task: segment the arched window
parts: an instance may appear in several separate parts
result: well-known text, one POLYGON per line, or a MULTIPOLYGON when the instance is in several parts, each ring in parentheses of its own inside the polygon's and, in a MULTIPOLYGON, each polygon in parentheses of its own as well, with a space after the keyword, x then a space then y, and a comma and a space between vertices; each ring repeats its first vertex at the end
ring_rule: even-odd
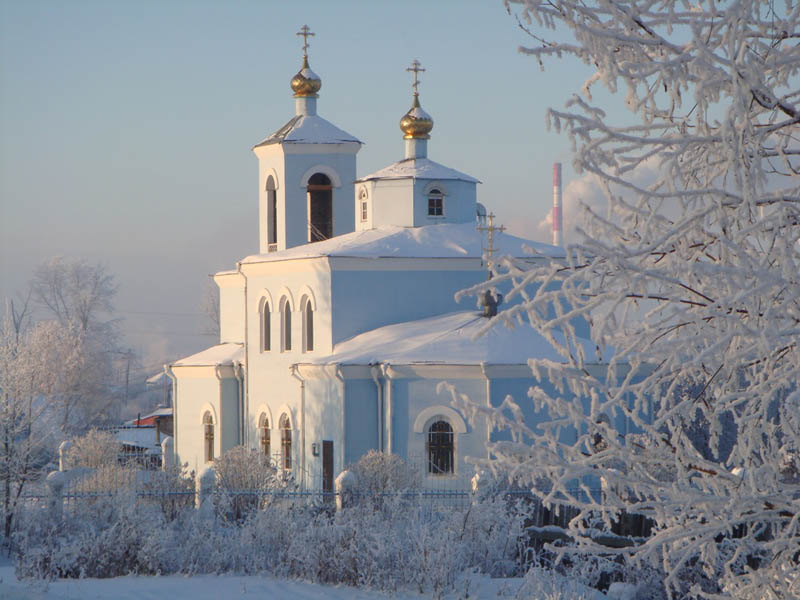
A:
POLYGON ((261 348, 262 352, 270 351, 271 347, 271 312, 269 302, 268 300, 264 299, 261 312, 261 348))
POLYGON ((259 439, 261 450, 266 457, 270 457, 270 434, 269 421, 267 415, 262 413, 259 419, 258 427, 259 429, 259 439))
POLYGON ((444 216, 444 194, 439 189, 435 188, 428 193, 428 216, 444 216))
POLYGON ((314 349, 313 308, 311 298, 305 297, 302 303, 301 303, 303 319, 303 352, 310 352, 314 349))
POLYGON ((288 415, 284 413, 280 418, 279 425, 281 436, 281 455, 283 468, 288 470, 292 468, 292 437, 291 424, 288 415))
POLYGON ((202 419, 204 434, 205 462, 210 462, 214 460, 214 427, 213 418, 210 412, 206 411, 202 419))
POLYGON ((321 241, 333 236, 333 223, 332 200, 333 189, 330 178, 326 175, 321 173, 316 173, 309 178, 307 188, 308 194, 309 242, 321 241))
POLYGON ((368 194, 366 188, 362 187, 359 192, 360 216, 360 221, 365 223, 368 219, 368 194))
POLYGON ((453 429, 449 423, 443 420, 437 420, 428 428, 427 437, 428 473, 432 475, 445 475, 454 473, 454 436, 453 429))
POLYGON ((268 251, 272 252, 277 250, 277 198, 276 184, 273 177, 269 176, 267 180, 266 186, 267 222, 267 235, 268 251))
POLYGON ((281 352, 290 351, 292 346, 291 315, 292 317, 291 305, 288 299, 284 297, 281 302, 281 352))

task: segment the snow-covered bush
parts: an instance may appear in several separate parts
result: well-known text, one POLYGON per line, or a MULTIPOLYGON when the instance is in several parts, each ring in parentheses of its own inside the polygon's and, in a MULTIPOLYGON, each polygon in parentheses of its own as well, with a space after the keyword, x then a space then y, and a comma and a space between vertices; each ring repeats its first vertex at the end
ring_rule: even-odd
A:
POLYGON ((407 493, 422 488, 422 477, 420 472, 407 464, 402 458, 395 454, 372 450, 360 458, 358 462, 349 467, 349 471, 354 476, 355 484, 355 493, 359 501, 372 503, 373 508, 378 509, 382 507, 387 496, 398 492, 407 493))
POLYGON ((365 502, 335 513, 300 502, 276 502, 246 513, 239 522, 221 517, 214 511, 185 509, 169 520, 157 505, 122 493, 71 508, 67 519, 59 519, 44 509, 34 512, 23 524, 16 538, 16 564, 19 577, 41 578, 66 577, 106 577, 129 574, 265 573, 323 583, 369 586, 388 591, 412 587, 420 591, 439 593, 452 588, 461 573, 468 570, 505 575, 521 573, 518 561, 522 517, 500 501, 481 501, 465 508, 429 505, 389 494, 380 510, 365 502))
POLYGON ((422 478, 420 473, 411 467, 398 455, 374 450, 370 450, 355 463, 348 468, 356 477, 358 489, 361 493, 368 494, 418 489, 421 487, 422 478))
POLYGON ((287 487, 291 483, 272 464, 269 457, 258 451, 237 445, 214 460, 214 468, 216 475, 216 506, 235 520, 240 520, 249 511, 260 507, 273 499, 270 494, 287 487))
POLYGON ((110 432, 93 429, 84 435, 71 440, 65 456, 66 464, 70 467, 77 467, 100 468, 117 463, 120 450, 120 444, 110 432))

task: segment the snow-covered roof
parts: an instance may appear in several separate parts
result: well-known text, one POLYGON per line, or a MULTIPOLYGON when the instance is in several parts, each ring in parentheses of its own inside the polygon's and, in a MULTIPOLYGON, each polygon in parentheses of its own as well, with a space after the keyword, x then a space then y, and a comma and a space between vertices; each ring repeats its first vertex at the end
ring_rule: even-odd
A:
POLYGON ((155 384, 162 380, 166 375, 163 370, 162 370, 152 375, 146 379, 146 384, 155 384))
POLYGON ((174 366, 204 366, 231 365, 244 359, 244 353, 242 344, 232 343, 224 343, 209 348, 193 355, 183 358, 171 364, 174 366))
POLYGON ((146 415, 142 415, 141 419, 152 417, 161 416, 169 416, 173 414, 173 409, 170 407, 159 407, 146 415))
MULTIPOLYGON (((314 364, 367 364, 379 362, 387 362, 395 364, 454 364, 459 365, 482 364, 526 364, 529 358, 545 359, 560 362, 564 361, 547 340, 526 324, 518 324, 513 330, 499 323, 480 336, 481 331, 487 324, 487 319, 476 311, 462 311, 414 321, 385 326, 355 336, 336 345, 332 354, 315 360, 314 364)), ((581 340, 586 358, 591 361, 596 355, 595 345, 589 340, 581 340)))
POLYGON ((118 443, 139 448, 150 449, 155 449, 160 447, 156 442, 156 438, 155 427, 148 426, 143 427, 121 428, 113 434, 118 443))
POLYGON ((259 143, 255 147, 265 146, 270 144, 285 143, 324 144, 357 143, 361 145, 361 141, 318 115, 299 115, 294 117, 282 127, 259 143))
MULTIPOLYGON (((378 258, 388 257, 401 258, 481 258, 486 241, 473 223, 457 224, 440 224, 417 227, 387 226, 340 235, 323 241, 296 246, 282 251, 248 256, 242 260, 243 264, 328 256, 378 258)), ((516 257, 531 256, 524 248, 529 247, 536 252, 551 257, 563 257, 565 252, 562 248, 521 238, 505 233, 496 233, 493 242, 496 249, 495 256, 510 255, 516 257)))
POLYGON ((409 158, 394 163, 376 172, 358 179, 357 182, 379 179, 402 179, 409 178, 439 180, 461 180, 476 183, 482 183, 477 179, 466 174, 426 158, 409 158))
POLYGON ((124 422, 124 426, 142 426, 144 421, 157 417, 166 416, 172 416, 173 412, 172 407, 160 407, 147 414, 129 420, 124 422))

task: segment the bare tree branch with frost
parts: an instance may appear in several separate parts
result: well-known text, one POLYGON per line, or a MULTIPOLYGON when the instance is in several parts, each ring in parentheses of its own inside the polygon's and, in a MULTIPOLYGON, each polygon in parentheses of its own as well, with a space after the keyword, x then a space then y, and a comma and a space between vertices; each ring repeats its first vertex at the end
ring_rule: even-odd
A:
POLYGON ((74 334, 80 358, 73 371, 65 376, 59 394, 51 399, 51 417, 58 411, 58 421, 53 424, 62 432, 68 434, 83 433, 94 425, 101 424, 117 412, 120 392, 133 355, 132 351, 121 348, 119 342, 118 320, 113 317, 113 302, 117 289, 113 276, 103 264, 55 256, 36 267, 30 286, 33 298, 49 317, 74 334))
POLYGON ((667 593, 682 597, 800 598, 800 493, 796 456, 800 443, 800 157, 799 4, 746 0, 734 2, 506 0, 506 5, 536 44, 521 51, 544 63, 550 58, 577 57, 595 72, 563 110, 550 110, 548 123, 571 137, 577 170, 598 176, 608 199, 608 212, 586 209, 581 243, 567 247, 567 259, 532 265, 508 259, 496 263, 493 284, 511 283, 510 306, 495 321, 527 320, 562 352, 564 364, 531 360, 535 374, 556 384, 557 395, 532 388, 532 403, 550 412, 552 422, 533 430, 513 416, 517 407, 510 398, 500 410, 471 406, 512 431, 514 441, 494 444, 492 466, 532 483, 546 479, 551 485, 548 500, 563 495, 584 511, 569 525, 581 550, 609 553, 583 534, 587 517, 596 510, 610 520, 618 510, 644 514, 656 521, 655 533, 639 546, 613 551, 664 568, 667 593), (634 116, 628 124, 613 124, 590 94, 596 83, 625 94, 624 103, 634 116), (586 355, 576 336, 575 322, 588 320, 597 348, 611 353, 606 372, 590 366, 599 359, 586 355), (602 501, 570 494, 576 483, 595 478, 605 483, 602 501), (649 186, 635 182, 634 171, 645 164, 659 174, 649 186), (611 423, 621 418, 630 424, 627 436, 611 423))

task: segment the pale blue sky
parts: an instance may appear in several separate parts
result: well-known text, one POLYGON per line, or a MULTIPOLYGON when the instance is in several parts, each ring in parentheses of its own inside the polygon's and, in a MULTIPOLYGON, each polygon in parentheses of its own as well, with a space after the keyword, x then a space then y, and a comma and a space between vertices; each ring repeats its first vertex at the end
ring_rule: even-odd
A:
POLYGON ((422 105, 436 120, 428 150, 431 158, 480 178, 479 199, 517 234, 530 233, 551 207, 552 162, 563 161, 565 184, 572 175, 569 139, 545 130, 546 107, 560 107, 583 83, 588 69, 573 63, 555 63, 542 73, 535 60, 518 54, 517 47, 529 41, 499 0, 308 1, 156 2, 57 2, 0 0, 0 297, 22 289, 36 263, 56 254, 105 261, 120 286, 116 304, 131 346, 147 354, 146 366, 212 345, 213 339, 199 336, 203 320, 197 314, 207 275, 257 251, 257 162, 250 148, 295 114, 289 80, 300 67, 300 40, 294 34, 305 22, 316 32, 310 51, 311 67, 323 78, 319 114, 366 142, 358 157, 359 176, 402 158, 404 144, 397 122, 410 105, 410 75, 403 70, 417 57, 426 69, 420 88, 422 105))

